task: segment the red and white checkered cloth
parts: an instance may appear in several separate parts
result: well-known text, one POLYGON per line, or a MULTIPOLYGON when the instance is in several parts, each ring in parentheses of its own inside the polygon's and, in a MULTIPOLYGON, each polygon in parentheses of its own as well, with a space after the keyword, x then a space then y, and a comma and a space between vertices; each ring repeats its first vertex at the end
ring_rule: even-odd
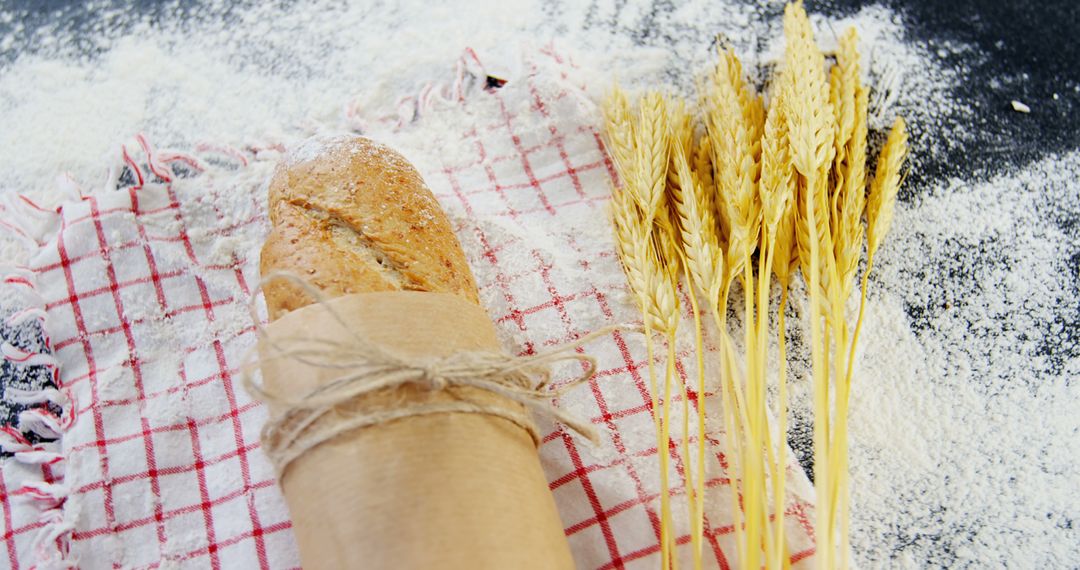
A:
MULTIPOLYGON (((255 339, 245 308, 258 275, 258 251, 267 228, 264 184, 280 148, 226 149, 204 146, 191 155, 155 151, 142 137, 123 152, 113 177, 120 189, 93 192, 15 224, 32 245, 29 271, 45 310, 63 393, 74 415, 59 444, 62 476, 19 463, 19 481, 48 480, 56 484, 42 500, 19 500, 7 460, 0 481, 8 565, 12 568, 70 564, 83 568, 286 568, 299 566, 288 513, 258 439, 266 411, 244 391, 237 377, 242 358, 255 339)), ((451 219, 475 273, 484 303, 508 349, 524 353, 568 341, 607 325, 639 320, 613 248, 606 202, 616 175, 602 145, 595 113, 572 63, 548 48, 533 54, 521 74, 499 90, 474 71, 478 63, 471 53, 453 85, 406 99, 396 121, 370 121, 382 138, 414 158, 451 219), (454 115, 467 118, 444 152, 409 149, 431 122, 454 115)), ((589 384, 564 397, 559 405, 601 427, 603 444, 595 449, 545 421, 540 454, 579 568, 657 567, 659 558, 657 453, 642 338, 617 332, 587 347, 599 360, 599 372, 589 384)), ((710 433, 705 550, 708 565, 728 569, 736 556, 720 433, 710 433)), ((812 489, 792 459, 788 528, 792 559, 805 565, 812 556, 812 489)), ((689 330, 679 345, 679 375, 696 378, 689 330)), ((681 556, 690 559, 686 520, 677 516, 681 556)), ((676 477, 675 513, 684 512, 685 500, 676 477)), ((707 395, 712 414, 717 414, 720 399, 707 395)), ((673 445, 671 451, 678 474, 683 469, 673 445)))

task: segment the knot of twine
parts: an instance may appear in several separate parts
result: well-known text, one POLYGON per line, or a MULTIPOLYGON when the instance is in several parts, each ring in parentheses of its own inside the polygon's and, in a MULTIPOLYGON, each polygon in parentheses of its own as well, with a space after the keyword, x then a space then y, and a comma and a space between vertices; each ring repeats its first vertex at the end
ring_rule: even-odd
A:
POLYGON ((410 385, 434 392, 466 387, 487 391, 519 404, 528 410, 549 416, 595 444, 599 434, 591 424, 557 408, 552 399, 589 380, 596 372, 596 359, 576 350, 597 338, 628 327, 617 325, 605 327, 566 344, 533 355, 517 356, 495 351, 461 351, 444 357, 422 360, 403 359, 356 334, 315 288, 292 274, 276 272, 264 278, 254 292, 249 307, 261 340, 271 353, 249 361, 242 378, 249 393, 281 410, 268 420, 262 431, 262 446, 279 474, 283 474, 292 462, 315 447, 346 432, 414 416, 449 413, 474 413, 503 418, 525 429, 537 445, 541 437, 529 416, 510 407, 458 399, 423 403, 404 403, 399 407, 378 407, 370 410, 358 409, 342 414, 342 406, 376 393, 410 385), (306 290, 349 334, 343 339, 313 338, 270 338, 258 317, 254 303, 258 289, 273 279, 289 279, 306 290), (254 381, 251 372, 260 364, 275 359, 290 359, 315 368, 340 370, 339 376, 299 397, 273 393, 254 381), (583 372, 557 387, 552 384, 554 365, 569 360, 585 364, 583 372))

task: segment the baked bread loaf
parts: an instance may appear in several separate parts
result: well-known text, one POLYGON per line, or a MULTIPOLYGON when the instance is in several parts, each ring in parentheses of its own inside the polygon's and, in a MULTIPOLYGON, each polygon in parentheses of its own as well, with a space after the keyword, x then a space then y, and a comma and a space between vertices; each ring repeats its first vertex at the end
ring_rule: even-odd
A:
MULTIPOLYGON (((280 163, 269 186, 269 214, 272 226, 261 253, 261 269, 263 276, 277 270, 298 274, 330 298, 352 293, 404 290, 456 293, 478 304, 477 288, 463 253, 445 215, 415 168, 400 153, 367 138, 343 135, 311 138, 280 163)), ((265 286, 265 298, 271 320, 315 301, 300 288, 280 279, 265 286)))
MULTIPOLYGON (((292 463, 279 482, 293 518, 293 529, 305 569, 362 567, 377 570, 405 568, 567 570, 575 566, 532 438, 523 426, 492 414, 451 412, 409 416, 341 433, 307 451, 292 463)), ((479 303, 476 285, 449 222, 416 170, 397 152, 362 137, 344 136, 311 139, 293 151, 281 162, 269 186, 270 233, 261 252, 261 272, 287 271, 305 279, 323 293, 353 333, 409 359, 440 358, 460 351, 499 350, 496 332, 479 303)), ((268 335, 339 338, 338 323, 316 308, 302 309, 315 301, 301 288, 283 279, 263 286, 269 315, 268 335)), ((334 408, 341 418, 371 406, 399 409, 418 403, 466 402, 524 413, 522 405, 486 390, 466 386, 437 389, 406 385, 371 394, 334 408)), ((274 393, 303 395, 331 381, 340 371, 307 367, 301 360, 272 359, 262 364, 264 386, 274 393)))

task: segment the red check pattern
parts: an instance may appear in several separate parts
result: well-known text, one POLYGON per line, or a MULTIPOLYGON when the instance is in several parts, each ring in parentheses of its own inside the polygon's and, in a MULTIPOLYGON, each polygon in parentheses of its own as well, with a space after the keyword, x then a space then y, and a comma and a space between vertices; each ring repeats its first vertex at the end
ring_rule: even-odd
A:
MULTIPOLYGON (((63 437, 68 495, 62 511, 73 529, 65 540, 71 559, 84 568, 133 567, 286 568, 299 566, 288 515, 270 466, 259 450, 259 432, 266 412, 243 391, 236 375, 255 337, 246 314, 266 224, 263 183, 271 166, 266 149, 217 150, 237 169, 227 170, 192 157, 157 152, 140 138, 141 153, 125 152, 121 191, 93 193, 60 208, 58 229, 30 260, 45 305, 63 382, 77 403, 76 419, 63 437), (180 169, 203 175, 180 179, 180 169)), ((530 73, 499 90, 477 92, 461 103, 480 121, 463 128, 456 148, 441 164, 421 169, 450 216, 473 267, 485 304, 507 345, 525 353, 570 341, 600 327, 637 319, 611 240, 606 203, 615 174, 572 63, 548 48, 536 55, 530 73)), ((578 565, 583 568, 657 567, 659 555, 657 456, 643 340, 618 331, 587 348, 601 366, 588 385, 564 397, 559 405, 601 427, 604 443, 595 449, 545 421, 540 454, 578 565)), ((729 568, 736 563, 721 433, 709 433, 705 559, 712 567, 729 568)), ((794 494, 787 508, 792 560, 805 564, 813 552, 811 491, 794 461, 789 466, 794 494)), ((31 528, 15 521, 19 507, 0 481, 10 567, 33 565, 17 558, 14 543, 31 528)), ((381 137, 403 146, 416 125, 401 125, 381 137)), ((694 361, 680 342, 679 375, 694 378, 694 361)), ((680 519, 678 543, 684 560, 690 559, 687 525, 680 519)), ((715 410, 719 399, 690 392, 691 409, 704 397, 715 410)), ((673 442, 668 448, 680 477, 683 467, 673 442)), ((686 505, 682 493, 674 490, 676 510, 686 505)))

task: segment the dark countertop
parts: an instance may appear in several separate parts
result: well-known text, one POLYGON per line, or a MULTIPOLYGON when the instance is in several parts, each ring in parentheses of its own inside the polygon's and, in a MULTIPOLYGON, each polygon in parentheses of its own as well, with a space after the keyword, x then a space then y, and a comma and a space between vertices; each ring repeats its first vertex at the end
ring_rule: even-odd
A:
MULTIPOLYGON (((885 4, 903 15, 910 37, 932 48, 945 42, 961 42, 978 48, 959 54, 943 51, 945 63, 967 70, 966 80, 956 87, 954 98, 969 103, 975 114, 961 119, 974 135, 934 157, 923 156, 907 190, 915 191, 927 181, 951 175, 978 179, 1020 166, 1046 155, 1080 147, 1080 44, 1074 36, 1080 28, 1080 3, 1073 0, 1049 0, 1033 3, 998 0, 887 0, 872 2, 861 0, 828 0, 808 3, 813 12, 843 15, 872 4, 885 4), (1009 104, 1014 98, 1031 106, 1031 114, 1017 113, 1009 104)), ((118 10, 140 13, 148 20, 185 18, 194 14, 228 20, 244 9, 245 0, 226 6, 159 0, 108 0, 94 3, 95 9, 87 9, 84 3, 68 0, 9 0, 7 9, 19 14, 14 23, 0 23, 0 36, 6 35, 6 28, 21 21, 26 30, 8 49, 0 52, 0 68, 19 54, 38 50, 33 31, 47 27, 55 31, 84 32, 61 35, 83 39, 66 48, 81 54, 93 54, 96 48, 91 36, 95 27, 111 25, 99 15, 118 10)), ((624 30, 643 43, 663 44, 663 32, 645 28, 624 30)), ((668 0, 655 0, 654 14, 675 9, 668 0)), ((757 11, 781 13, 782 2, 757 11)), ((913 123, 914 140, 918 140, 921 126, 913 123)), ((587 26, 611 26, 606 22, 586 22, 587 26)), ((130 19, 117 19, 118 25, 130 26, 130 19)), ((274 0, 276 4, 289 5, 293 0, 274 0)), ((640 24, 647 27, 652 19, 644 18, 640 24)), ((559 1, 548 9, 558 10, 559 1)))

